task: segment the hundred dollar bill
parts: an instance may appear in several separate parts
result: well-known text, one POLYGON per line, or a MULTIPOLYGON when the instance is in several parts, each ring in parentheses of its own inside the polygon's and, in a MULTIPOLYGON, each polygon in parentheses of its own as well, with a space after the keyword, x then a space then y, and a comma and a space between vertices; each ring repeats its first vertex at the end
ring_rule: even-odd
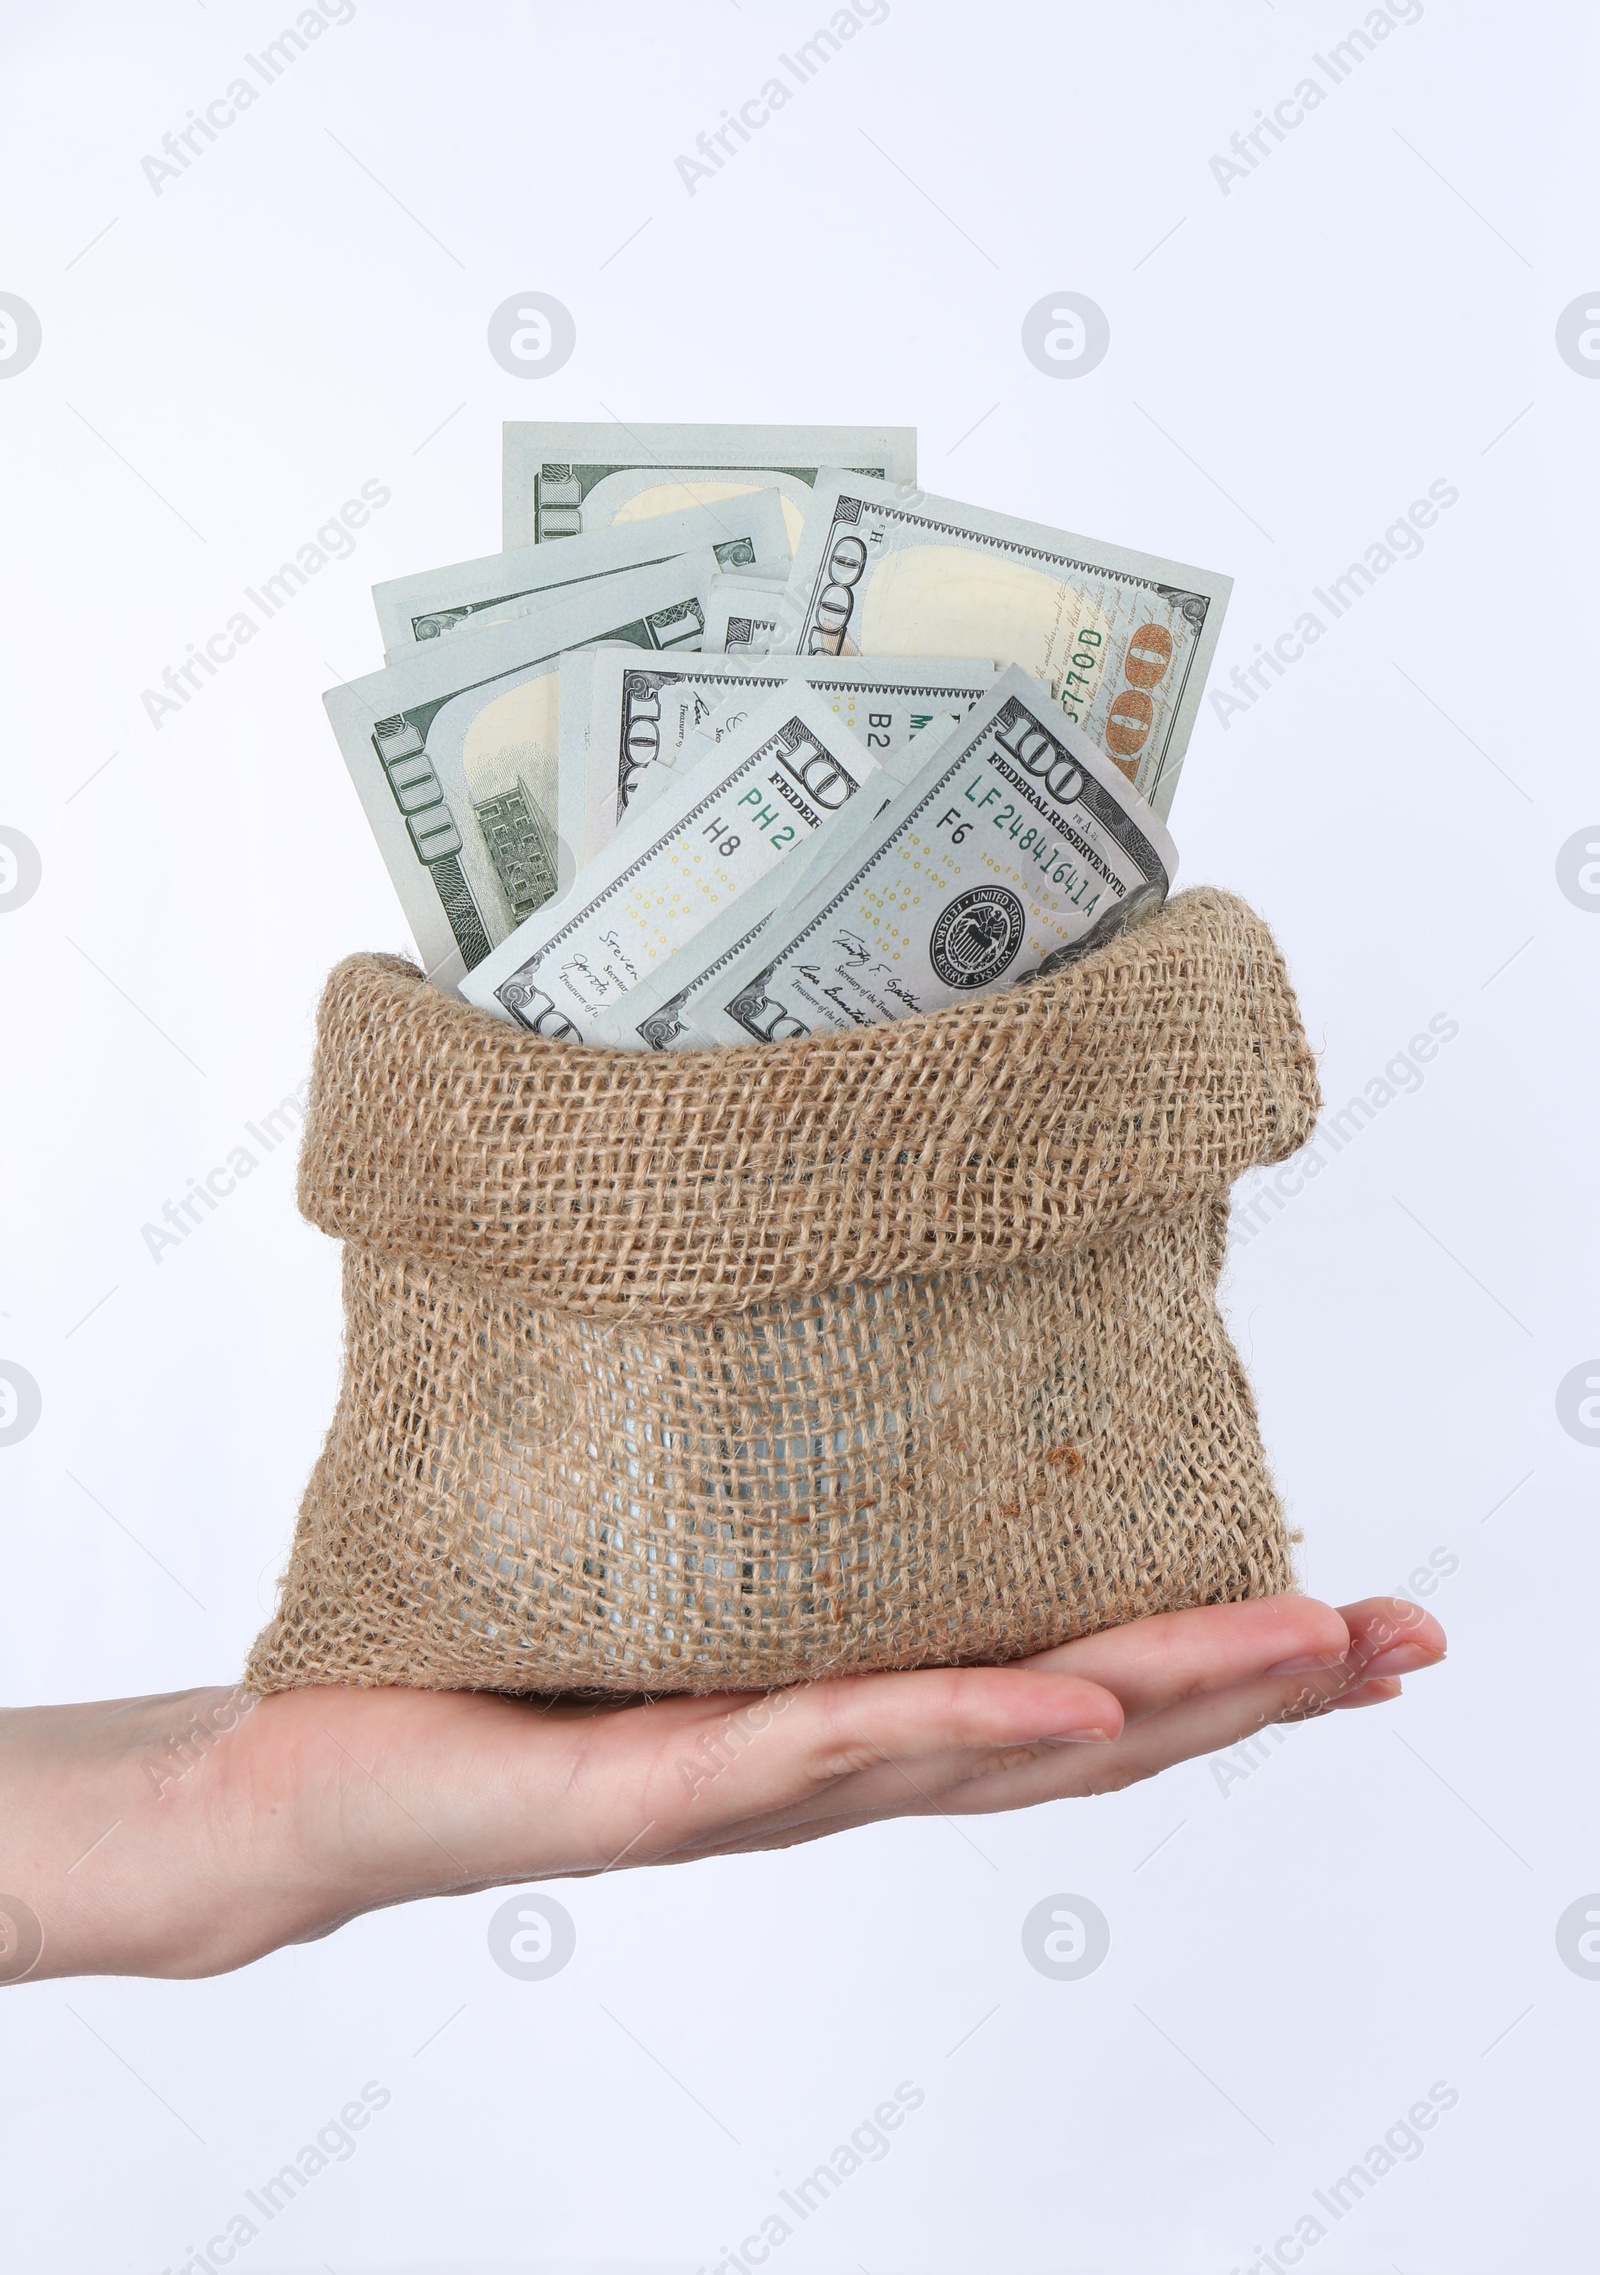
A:
POLYGON ((1167 896, 1177 852, 1161 821, 1080 728, 1066 721, 1048 689, 1013 666, 881 812, 858 844, 773 919, 741 957, 695 1004, 695 1026, 712 1042, 783 1041, 819 1031, 843 1031, 940 1008, 1023 977, 1062 950, 1091 947, 1167 896))
POLYGON ((722 574, 714 582, 708 605, 706 643, 707 651, 754 655, 768 653, 776 626, 777 605, 788 578, 773 581, 748 575, 722 574))
POLYGON ((750 715, 742 729, 681 774, 649 810, 628 816, 603 854, 587 865, 558 904, 533 916, 460 984, 466 999, 550 1038, 592 1040, 596 1018, 823 825, 828 816, 878 781, 878 767, 828 704, 804 687, 778 689, 750 715))
POLYGON ((503 544, 507 550, 700 504, 711 504, 774 483, 784 495, 792 549, 800 529, 812 485, 824 468, 845 468, 895 482, 916 481, 916 430, 904 427, 505 422, 503 433, 503 544))
POLYGON ((772 644, 800 653, 928 655, 944 652, 989 652, 1045 681, 1066 711, 1163 817, 1169 809, 1232 584, 1228 577, 908 489, 832 473, 815 486, 772 644))
POLYGON ((587 718, 581 737, 575 719, 578 701, 568 702, 568 665, 563 666, 559 820, 562 835, 582 860, 600 852, 631 803, 654 796, 704 732, 721 739, 737 727, 770 689, 799 681, 823 695, 880 761, 930 727, 937 733, 963 715, 994 681, 997 666, 985 659, 911 660, 701 655, 649 663, 627 649, 590 650, 574 661, 590 687, 587 718))
POLYGON ((574 863, 561 857, 557 818, 558 670, 562 651, 606 639, 660 652, 699 645, 714 555, 706 550, 557 595, 537 612, 502 625, 460 630, 444 641, 423 643, 401 662, 327 692, 324 704, 429 975, 452 986, 571 877, 574 863))
POLYGON ((721 502, 596 531, 559 550, 529 546, 391 580, 372 588, 387 660, 393 661, 418 643, 441 636, 468 622, 501 621, 540 603, 549 591, 710 547, 723 571, 738 566, 775 572, 780 583, 786 579, 791 553, 779 492, 771 487, 721 502))
MULTIPOLYGON (((687 942, 596 1019, 594 1039, 624 1049, 672 1050, 704 1046, 710 1039, 697 1026, 694 1010, 753 945, 772 917, 791 905, 855 845, 887 802, 881 795, 860 795, 825 820, 810 841, 744 891, 687 942)), ((898 786, 892 767, 885 767, 879 789, 891 791, 898 786)))

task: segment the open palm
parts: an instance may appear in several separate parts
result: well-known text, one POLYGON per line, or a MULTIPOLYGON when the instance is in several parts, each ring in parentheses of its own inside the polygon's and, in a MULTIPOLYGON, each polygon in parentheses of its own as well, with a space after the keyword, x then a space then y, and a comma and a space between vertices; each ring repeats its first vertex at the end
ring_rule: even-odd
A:
POLYGON ((0 1715, 0 1885, 37 1916, 43 1944, 28 1979, 90 1971, 193 1977, 237 1967, 286 1943, 318 1937, 367 1910, 420 1897, 792 1844, 894 1816, 1000 1811, 1113 1790, 1282 1720, 1394 1697, 1400 1675, 1439 1660, 1445 1637, 1431 1616, 1401 1599, 1373 1598, 1342 1611, 1294 1595, 1149 1617, 1004 1667, 849 1676, 778 1691, 597 1707, 423 1690, 314 1688, 249 1701, 223 1689, 0 1715))

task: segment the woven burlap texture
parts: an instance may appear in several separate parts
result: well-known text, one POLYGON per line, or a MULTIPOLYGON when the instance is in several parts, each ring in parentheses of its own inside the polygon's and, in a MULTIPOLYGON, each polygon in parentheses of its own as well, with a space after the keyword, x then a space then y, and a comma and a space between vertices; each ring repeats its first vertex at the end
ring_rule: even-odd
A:
POLYGON ((540 1692, 753 1689, 833 1672, 1007 1659, 1157 1610, 1280 1592, 1294 1584, 1284 1519, 1264 1463, 1252 1395, 1215 1305, 1231 1181, 1303 1144, 1320 1104, 1313 1065, 1283 965, 1267 928, 1237 899, 1201 888, 1067 972, 925 1017, 792 1044, 656 1056, 541 1041, 441 994, 403 960, 358 955, 330 975, 321 1010, 298 1197, 305 1216, 344 1242, 345 1366, 336 1415, 305 1495, 277 1613, 254 1646, 246 1681, 258 1691, 329 1682, 540 1692))

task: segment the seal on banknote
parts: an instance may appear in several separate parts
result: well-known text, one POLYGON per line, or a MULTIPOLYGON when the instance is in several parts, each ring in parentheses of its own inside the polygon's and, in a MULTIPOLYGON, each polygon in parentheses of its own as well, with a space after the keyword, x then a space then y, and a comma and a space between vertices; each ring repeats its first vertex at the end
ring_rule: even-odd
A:
POLYGON ((1019 897, 999 884, 984 884, 959 894, 940 914, 931 931, 929 957, 937 976, 948 986, 969 989, 987 986, 1008 968, 1020 949, 1026 932, 1026 913, 1019 897))

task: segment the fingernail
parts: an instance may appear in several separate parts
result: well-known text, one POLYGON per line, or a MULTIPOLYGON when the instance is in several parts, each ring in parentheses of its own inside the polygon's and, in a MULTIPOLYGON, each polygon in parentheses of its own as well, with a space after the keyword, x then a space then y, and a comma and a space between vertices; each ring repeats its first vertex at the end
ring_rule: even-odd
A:
POLYGON ((1064 1745, 1088 1743, 1110 1743, 1114 1734, 1105 1728, 1093 1727, 1065 1732, 1045 1734, 1035 1742, 1053 1745, 1064 1745))
POLYGON ((1311 1654, 1292 1658, 1276 1663, 1263 1671, 1266 1676, 1275 1676, 1317 1670, 1325 1672, 1332 1671, 1341 1663, 1337 1655, 1321 1654, 1311 1654))
POLYGON ((1430 1652, 1416 1645, 1406 1644, 1392 1647, 1380 1653, 1365 1665, 1362 1671, 1365 1678, 1396 1676, 1414 1672, 1437 1663, 1446 1655, 1442 1652, 1430 1652))

